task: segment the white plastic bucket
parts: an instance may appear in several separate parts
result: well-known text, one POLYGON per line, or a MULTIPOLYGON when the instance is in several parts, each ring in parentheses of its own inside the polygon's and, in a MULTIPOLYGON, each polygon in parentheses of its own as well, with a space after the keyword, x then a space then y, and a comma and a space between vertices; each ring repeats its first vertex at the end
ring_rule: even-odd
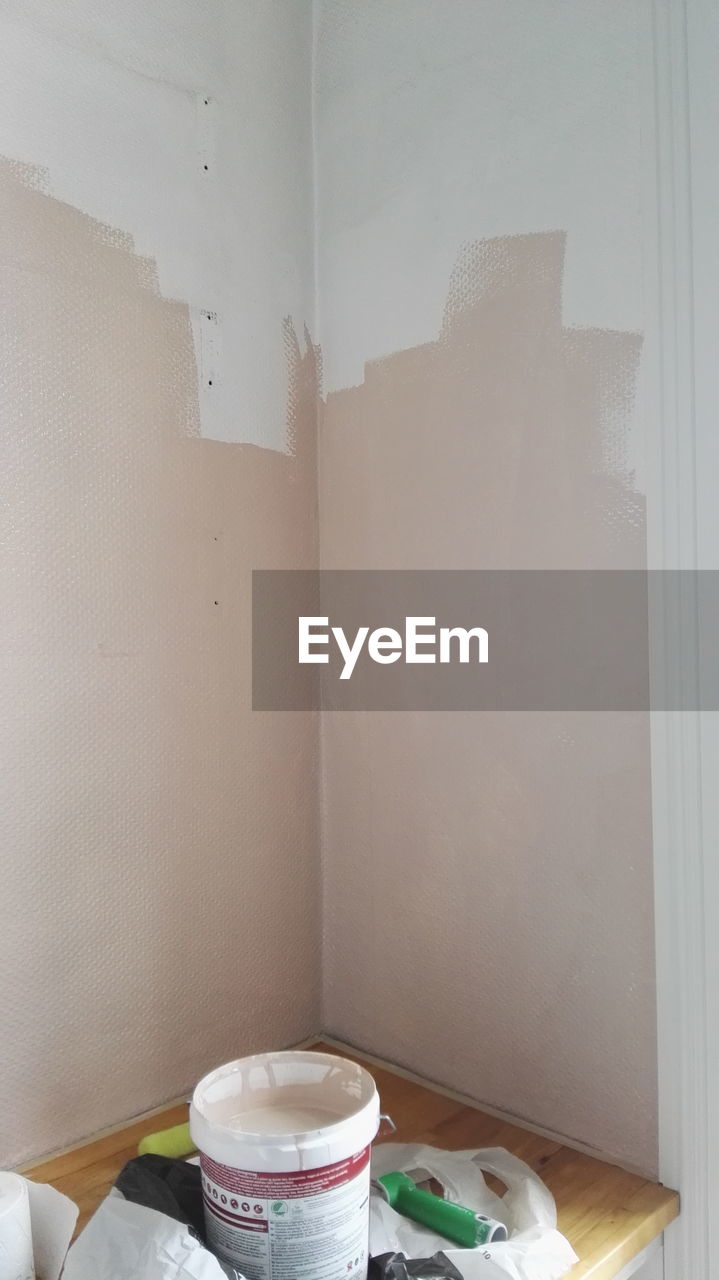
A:
POLYGON ((368 1261, 370 1148, 379 1126, 379 1099, 373 1078, 363 1067, 339 1057, 310 1051, 287 1051, 244 1058, 224 1065, 202 1079, 195 1090, 190 1109, 190 1132, 200 1155, 206 1228, 209 1248, 250 1280, 366 1280, 368 1261))

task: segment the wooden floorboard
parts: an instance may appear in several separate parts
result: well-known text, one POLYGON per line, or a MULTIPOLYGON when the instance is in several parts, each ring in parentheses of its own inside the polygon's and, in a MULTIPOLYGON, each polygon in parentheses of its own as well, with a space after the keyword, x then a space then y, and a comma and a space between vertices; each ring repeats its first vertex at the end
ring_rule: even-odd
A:
MULTIPOLYGON (((505 1146, 537 1171, 556 1199, 559 1229, 570 1241, 581 1260, 569 1274, 572 1280, 611 1280, 679 1214, 679 1196, 672 1191, 493 1116, 424 1085, 408 1079, 372 1062, 370 1069, 377 1082, 383 1111, 390 1114, 397 1128, 393 1141, 426 1143, 449 1149, 490 1146, 505 1146)), ((188 1114, 184 1103, 143 1118, 24 1170, 27 1176, 53 1185, 80 1206, 80 1229, 112 1185, 121 1167, 135 1155, 140 1136, 182 1122, 188 1114)), ((313 1047, 335 1053, 338 1049, 319 1043, 313 1047)), ((364 1062, 362 1055, 347 1052, 345 1056, 364 1062)))

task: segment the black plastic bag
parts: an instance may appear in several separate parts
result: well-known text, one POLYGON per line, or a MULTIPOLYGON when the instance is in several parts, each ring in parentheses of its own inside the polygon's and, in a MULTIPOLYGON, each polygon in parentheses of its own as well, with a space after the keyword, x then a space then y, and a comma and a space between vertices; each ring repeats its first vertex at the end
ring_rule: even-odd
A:
POLYGON ((202 1243, 206 1244, 200 1167, 185 1161, 158 1155, 148 1154, 131 1159, 124 1167, 116 1180, 115 1186, 128 1201, 159 1211, 167 1216, 188 1226, 192 1232, 202 1243))
POLYGON ((374 1257, 371 1261, 367 1280, 463 1280, 462 1275, 447 1256, 441 1251, 429 1258, 409 1259, 402 1253, 388 1253, 374 1257))

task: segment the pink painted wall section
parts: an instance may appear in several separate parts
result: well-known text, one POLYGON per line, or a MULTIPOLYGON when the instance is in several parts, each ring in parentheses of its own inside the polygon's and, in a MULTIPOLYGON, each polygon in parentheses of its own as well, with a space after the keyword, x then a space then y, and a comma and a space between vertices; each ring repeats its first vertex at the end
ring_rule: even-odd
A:
POLYGON ((253 715, 250 708, 250 571, 256 567, 313 566, 317 557, 315 352, 301 351, 290 328, 285 333, 290 369, 287 453, 200 438, 196 374, 189 309, 160 295, 153 262, 136 255, 132 239, 44 193, 40 176, 18 164, 0 165, 3 432, 2 447, 2 648, 5 691, 2 740, 3 929, 0 935, 0 1164, 9 1165, 92 1132, 186 1091, 203 1071, 233 1055, 294 1042, 318 1029, 319 937, 316 796, 317 726, 311 715, 253 715))
MULTIPOLYGON (((422 714, 410 712, 326 715, 323 722, 325 924, 324 1025, 334 1034, 488 1103, 652 1173, 656 1163, 656 1070, 648 717, 642 714, 422 714)), ((637 568, 645 564, 644 501, 623 458, 622 431, 632 411, 641 342, 636 333, 566 327, 561 316, 565 236, 552 233, 488 239, 465 247, 451 276, 444 318, 436 340, 367 365, 362 385, 328 395, 321 431, 321 551, 326 568, 637 568)))

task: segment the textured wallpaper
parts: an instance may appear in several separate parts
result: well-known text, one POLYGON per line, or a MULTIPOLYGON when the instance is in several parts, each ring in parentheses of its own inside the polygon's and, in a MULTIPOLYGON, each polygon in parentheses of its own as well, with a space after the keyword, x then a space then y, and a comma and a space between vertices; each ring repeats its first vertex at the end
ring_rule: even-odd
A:
POLYGON ((204 440, 199 434, 196 368, 188 307, 160 295, 153 262, 136 254, 131 238, 48 196, 35 171, 6 162, 0 165, 2 445, 2 641, 4 689, 2 731, 2 930, 0 934, 0 1164, 8 1165, 83 1136, 189 1089, 203 1071, 234 1055, 295 1042, 318 1027, 319 941, 316 793, 317 726, 310 715, 253 715, 250 708, 250 575, 252 568, 316 563, 316 353, 301 350, 289 325, 283 335, 290 375, 286 452, 204 440))
MULTIPOLYGON (((407 713, 328 714, 323 721, 325 829, 325 1024, 330 1031, 477 1098, 651 1171, 655 1157, 655 1057, 651 831, 648 716, 640 713, 407 713)), ((390 568, 638 568, 643 562, 643 501, 626 477, 602 465, 601 425, 608 397, 630 404, 640 345, 634 334, 563 330, 559 310, 564 237, 541 235, 478 243, 463 254, 452 279, 447 310, 438 341, 370 365, 363 386, 329 395, 322 432, 321 528, 325 567, 390 568)))

